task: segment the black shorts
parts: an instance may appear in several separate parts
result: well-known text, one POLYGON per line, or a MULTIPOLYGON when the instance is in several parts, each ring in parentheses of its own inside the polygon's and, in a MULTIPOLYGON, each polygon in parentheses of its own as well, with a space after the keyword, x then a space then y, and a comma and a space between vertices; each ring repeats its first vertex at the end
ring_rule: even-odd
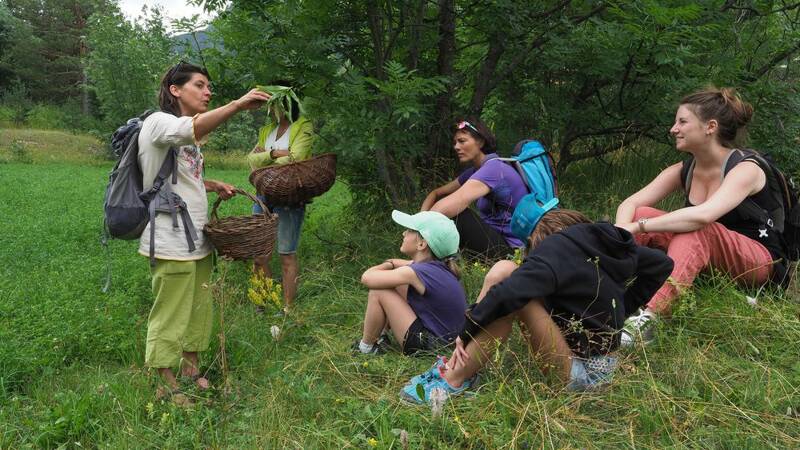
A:
POLYGON ((422 324, 421 319, 417 318, 411 324, 406 332, 403 344, 403 353, 406 355, 413 355, 420 352, 429 353, 434 353, 448 346, 451 342, 446 341, 436 336, 422 324))
POLYGON ((514 253, 514 249, 510 247, 504 237, 495 229, 483 221, 474 210, 467 208, 456 216, 453 220, 460 235, 460 248, 468 257, 476 256, 485 258, 491 261, 496 261, 504 258, 508 255, 514 253))

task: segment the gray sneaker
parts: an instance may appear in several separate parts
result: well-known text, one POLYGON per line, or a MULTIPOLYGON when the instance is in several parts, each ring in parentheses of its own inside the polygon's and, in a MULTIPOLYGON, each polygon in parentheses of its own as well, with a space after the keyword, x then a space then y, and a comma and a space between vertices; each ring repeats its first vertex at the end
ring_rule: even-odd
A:
POLYGON ((620 345, 623 347, 629 347, 633 345, 638 341, 646 345, 654 341, 657 316, 646 310, 639 314, 630 317, 626 320, 620 336, 620 345))

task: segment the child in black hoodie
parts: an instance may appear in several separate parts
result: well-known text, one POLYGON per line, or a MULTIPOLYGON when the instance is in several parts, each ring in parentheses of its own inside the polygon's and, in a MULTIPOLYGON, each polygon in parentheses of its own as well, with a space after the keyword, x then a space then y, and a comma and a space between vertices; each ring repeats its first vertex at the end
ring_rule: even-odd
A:
POLYGON ((456 347, 450 359, 440 358, 429 371, 412 379, 401 392, 402 399, 417 403, 429 402, 433 391, 438 390, 446 396, 458 394, 470 387, 476 374, 484 365, 496 341, 507 339, 516 320, 524 324, 531 349, 542 363, 543 372, 551 370, 573 390, 591 389, 610 382, 617 361, 611 354, 619 345, 619 333, 627 317, 647 302, 669 276, 673 266, 672 261, 663 252, 636 245, 630 233, 607 223, 592 223, 580 212, 554 208, 556 199, 536 211, 526 232, 530 250, 518 269, 511 261, 501 261, 488 273, 477 302, 468 308, 466 324, 456 342, 456 347))

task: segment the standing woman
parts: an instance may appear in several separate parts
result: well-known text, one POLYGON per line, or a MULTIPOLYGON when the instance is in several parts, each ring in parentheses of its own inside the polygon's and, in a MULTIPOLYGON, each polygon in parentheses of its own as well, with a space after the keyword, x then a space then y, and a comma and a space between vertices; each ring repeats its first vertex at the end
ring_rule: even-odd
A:
POLYGON ((630 344, 634 338, 652 339, 655 319, 669 314, 681 290, 688 288, 701 270, 710 267, 725 272, 741 283, 759 285, 771 280, 781 283, 786 276, 785 251, 782 236, 772 229, 769 218, 751 216, 743 207, 752 202, 762 211, 771 211, 780 206, 770 193, 765 172, 756 160, 737 150, 737 145, 753 113, 752 107, 731 88, 711 88, 687 96, 680 102, 671 131, 677 150, 690 154, 687 160, 666 168, 648 185, 622 202, 617 210, 616 224, 635 234, 638 243, 665 250, 675 263, 670 279, 655 294, 641 314, 630 319, 623 334, 623 344, 630 344), (652 207, 671 193, 683 190, 686 206, 671 212, 663 212, 652 207))
MULTIPOLYGON (((268 94, 253 89, 239 99, 209 111, 208 106, 211 96, 209 75, 205 69, 182 61, 170 69, 162 78, 159 95, 160 111, 152 114, 145 119, 138 139, 139 149, 138 161, 142 170, 144 189, 150 188, 170 148, 176 148, 177 183, 172 185, 172 176, 166 181, 170 189, 184 201, 197 236, 194 242, 195 249, 190 250, 187 241, 188 232, 183 229, 180 221, 175 227, 169 214, 157 214, 155 218, 154 241, 155 263, 151 270, 154 302, 148 318, 145 363, 148 367, 156 368, 172 393, 179 388, 173 368, 180 366, 181 376, 190 378, 202 389, 209 388, 209 382, 199 373, 198 352, 208 349, 212 325, 212 303, 208 285, 212 269, 212 246, 203 233, 203 227, 207 221, 208 203, 206 192, 215 192, 225 200, 234 195, 233 186, 224 182, 203 179, 203 156, 199 148, 209 133, 235 114, 243 110, 257 108, 270 98, 268 94)), ((139 254, 150 256, 151 232, 149 223, 141 236, 139 254)))
MULTIPOLYGON (((308 159, 311 154, 311 149, 315 136, 312 122, 301 115, 299 105, 292 98, 292 118, 287 117, 275 111, 270 111, 271 121, 260 129, 257 144, 247 159, 252 170, 273 165, 279 165, 308 159)), ((299 270, 299 263, 297 255, 301 228, 304 220, 305 204, 275 206, 269 205, 269 199, 264 196, 258 196, 279 217, 278 226, 277 245, 281 263, 283 284, 284 312, 288 312, 292 305, 296 295, 299 270)), ((271 279, 269 264, 271 253, 254 258, 254 267, 271 279)), ((259 205, 253 205, 253 214, 263 213, 259 205)), ((277 81, 270 84, 288 86, 287 81, 277 81)))
POLYGON ((529 192, 523 180, 513 167, 497 158, 495 137, 484 123, 477 118, 461 122, 456 125, 453 140, 454 146, 459 162, 470 166, 455 179, 446 184, 435 189, 428 194, 421 206, 422 211, 432 210, 440 212, 454 220, 461 236, 461 248, 487 257, 493 260, 499 259, 513 252, 513 248, 521 248, 525 244, 511 232, 511 218, 518 203, 529 192), (476 199, 477 214, 468 207, 476 199))

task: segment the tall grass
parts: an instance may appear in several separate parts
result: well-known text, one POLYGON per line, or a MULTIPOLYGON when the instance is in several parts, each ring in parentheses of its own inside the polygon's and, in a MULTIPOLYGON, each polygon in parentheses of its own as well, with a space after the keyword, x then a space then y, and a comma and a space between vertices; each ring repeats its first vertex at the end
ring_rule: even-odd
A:
MULTIPOLYGON (((309 205, 300 248, 302 275, 296 311, 288 318, 256 315, 246 296, 248 264, 221 261, 214 279, 216 300, 225 304, 225 329, 216 328, 211 348, 200 361, 215 387, 209 394, 188 390, 198 403, 192 410, 154 399, 155 376, 143 368, 145 324, 151 300, 147 260, 136 254, 135 242, 113 242, 110 251, 114 278, 110 294, 99 293, 107 259, 98 242, 101 198, 109 166, 67 162, 49 164, 33 155, 35 164, 0 164, 0 343, 0 447, 232 448, 402 448, 399 435, 406 431, 410 448, 587 448, 642 447, 793 448, 800 446, 799 392, 800 382, 798 304, 787 296, 762 291, 755 306, 725 276, 703 276, 693 294, 684 298, 671 321, 662 324, 656 344, 624 353, 614 384, 603 393, 573 394, 547 383, 517 333, 497 350, 476 393, 449 401, 442 416, 434 418, 428 408, 403 405, 396 394, 409 377, 426 369, 433 360, 391 354, 378 357, 353 357, 348 346, 360 335, 366 292, 357 281, 365 267, 397 254, 401 230, 381 214, 367 214, 350 204, 348 190, 341 184, 309 205), (219 334, 224 332, 229 377, 223 381, 219 334), (273 324, 282 328, 277 341, 268 331, 273 324)), ((576 165, 560 180, 565 202, 597 218, 614 213, 617 201, 635 190, 676 156, 654 152, 620 161, 622 169, 596 162, 576 165)), ((462 268, 469 295, 474 297, 487 267, 470 263, 462 268)), ((247 186, 246 170, 221 170, 210 164, 206 176, 247 186)), ((239 198, 222 205, 221 215, 247 213, 248 200, 239 198)))

